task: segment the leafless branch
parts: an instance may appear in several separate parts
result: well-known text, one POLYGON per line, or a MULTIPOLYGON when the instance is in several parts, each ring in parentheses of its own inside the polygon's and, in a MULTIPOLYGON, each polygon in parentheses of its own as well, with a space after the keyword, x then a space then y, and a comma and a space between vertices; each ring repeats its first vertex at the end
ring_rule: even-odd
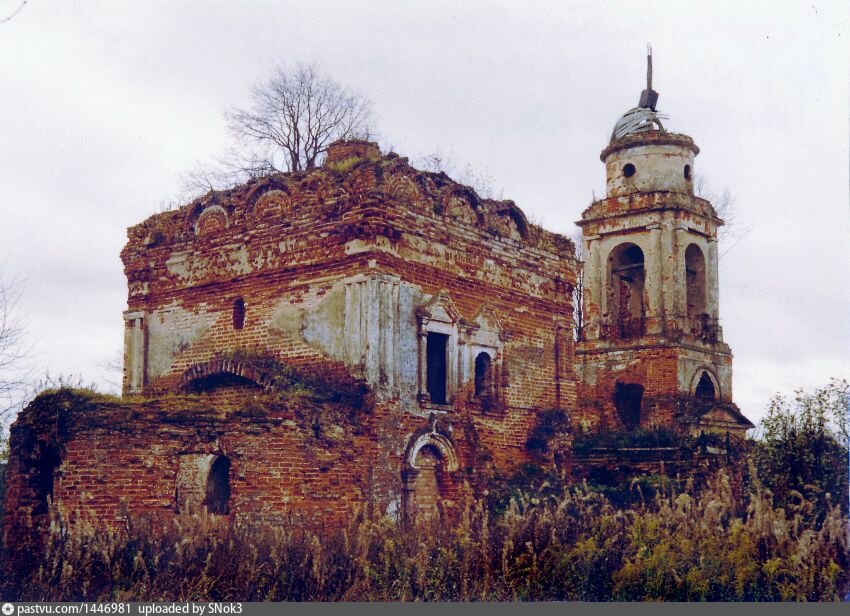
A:
POLYGON ((21 0, 20 4, 17 6, 13 12, 4 17, 0 18, 0 24, 6 23, 12 19, 23 10, 24 6, 27 4, 28 0, 21 0))
POLYGON ((487 199, 502 199, 502 189, 496 191, 494 187, 495 180, 486 169, 482 172, 475 169, 468 162, 464 167, 459 167, 450 148, 447 154, 439 147, 436 151, 415 161, 415 165, 427 171, 435 173, 443 172, 459 183, 469 186, 481 197, 487 199))
POLYGON ((737 217, 737 210, 735 204, 735 198, 727 188, 719 192, 712 189, 702 175, 696 175, 694 179, 694 191, 696 195, 711 202, 719 218, 723 219, 725 224, 718 229, 718 239, 723 250, 720 255, 721 258, 731 250, 752 231, 748 226, 741 224, 737 217))

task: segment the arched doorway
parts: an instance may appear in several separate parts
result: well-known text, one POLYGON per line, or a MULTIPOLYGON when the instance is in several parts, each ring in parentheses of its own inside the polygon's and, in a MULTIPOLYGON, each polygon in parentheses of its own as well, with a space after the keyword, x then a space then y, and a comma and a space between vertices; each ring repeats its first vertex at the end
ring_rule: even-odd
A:
POLYGON ((414 493, 413 500, 413 515, 417 521, 429 521, 437 519, 439 515, 438 505, 441 498, 440 491, 440 476, 443 472, 442 461, 436 448, 430 445, 420 448, 413 465, 417 472, 413 488, 414 493))
POLYGON ((457 459, 452 445, 448 438, 438 433, 426 433, 416 439, 408 449, 405 468, 402 472, 404 498, 403 503, 405 521, 412 523, 420 523, 438 520, 442 514, 447 499, 451 497, 453 489, 453 480, 451 474, 458 469, 457 459))

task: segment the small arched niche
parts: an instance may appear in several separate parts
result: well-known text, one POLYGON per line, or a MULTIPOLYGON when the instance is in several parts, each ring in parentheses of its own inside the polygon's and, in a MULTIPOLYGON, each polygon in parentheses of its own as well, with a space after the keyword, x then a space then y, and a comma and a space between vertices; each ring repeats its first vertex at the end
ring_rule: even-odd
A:
POLYGON ((232 315, 233 329, 240 330, 244 328, 245 318, 245 302, 242 297, 238 297, 233 301, 232 315))
POLYGON ((219 455, 212 461, 207 479, 204 504, 205 503, 207 510, 210 514, 223 515, 229 513, 229 504, 231 492, 230 483, 230 473, 231 463, 229 458, 223 455, 219 455))
POLYGON ((474 392, 475 397, 479 399, 490 399, 493 395, 494 385, 492 359, 487 352, 481 352, 475 357, 474 392))
POLYGON ((705 259, 702 251, 698 245, 690 243, 685 252, 686 291, 687 297, 687 316, 691 319, 697 318, 706 313, 706 272, 705 259))
POLYGON ((609 257, 609 282, 608 286, 609 310, 614 329, 619 337, 629 337, 642 334, 645 311, 644 299, 645 277, 644 254, 640 247, 632 243, 624 243, 613 249, 609 257))
POLYGON ((221 231, 229 226, 229 221, 227 211, 219 205, 210 205, 202 211, 195 222, 194 229, 196 235, 201 236, 211 235, 221 231))

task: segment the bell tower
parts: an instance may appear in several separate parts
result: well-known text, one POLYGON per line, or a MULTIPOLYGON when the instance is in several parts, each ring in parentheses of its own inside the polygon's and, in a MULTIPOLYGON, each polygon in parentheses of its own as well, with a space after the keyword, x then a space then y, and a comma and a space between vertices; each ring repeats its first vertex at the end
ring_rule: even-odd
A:
POLYGON ((577 370, 585 387, 580 399, 579 420, 588 426, 616 429, 663 426, 694 432, 713 430, 743 436, 752 425, 732 402, 732 353, 723 339, 719 316, 717 230, 723 224, 710 202, 693 194, 694 161, 699 149, 688 135, 667 132, 661 121, 668 119, 655 110, 659 95, 652 87, 652 50, 647 55, 647 84, 636 107, 627 111, 616 123, 609 142, 600 156, 606 167, 606 196, 584 211, 580 222, 584 247, 584 329, 576 349, 577 370))

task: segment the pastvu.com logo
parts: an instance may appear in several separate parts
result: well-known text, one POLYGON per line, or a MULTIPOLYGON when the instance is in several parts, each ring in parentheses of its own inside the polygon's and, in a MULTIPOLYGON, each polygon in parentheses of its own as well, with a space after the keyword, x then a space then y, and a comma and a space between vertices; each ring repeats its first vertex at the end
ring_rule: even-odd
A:
POLYGON ((5 616, 10 616, 14 613, 15 609, 13 604, 7 602, 2 605, 2 614, 5 616))

